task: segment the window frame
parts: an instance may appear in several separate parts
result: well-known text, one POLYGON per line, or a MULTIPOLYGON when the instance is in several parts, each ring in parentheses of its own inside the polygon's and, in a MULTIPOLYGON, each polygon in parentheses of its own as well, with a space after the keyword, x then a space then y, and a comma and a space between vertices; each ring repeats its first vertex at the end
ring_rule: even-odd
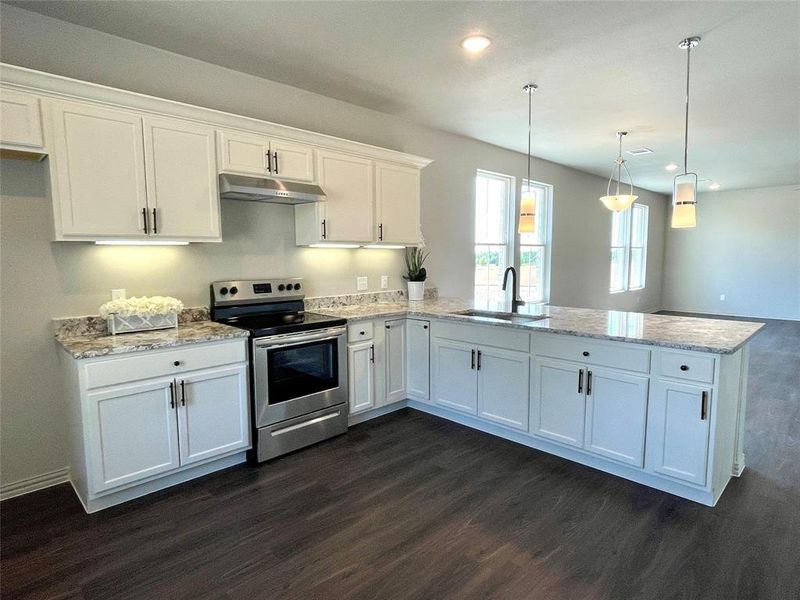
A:
MULTIPOLYGON (((514 225, 519 261, 515 263, 521 280, 522 268, 522 257, 525 248, 542 248, 543 257, 541 275, 541 285, 542 293, 540 298, 529 299, 522 295, 522 288, 520 284, 520 296, 529 303, 546 304, 550 303, 550 292, 552 245, 552 211, 553 185, 542 182, 523 178, 520 190, 520 200, 525 192, 529 187, 537 189, 541 192, 541 201, 537 201, 536 217, 540 227, 541 243, 535 244, 522 244, 523 236, 531 234, 518 234, 514 225)), ((515 224, 519 219, 521 206, 517 205, 515 224)), ((530 290, 530 285, 525 287, 530 290)))
POLYGON ((616 294, 631 291, 639 291, 646 288, 647 263, 647 250, 649 239, 649 206, 642 203, 635 203, 626 210, 612 213, 610 236, 610 253, 609 294, 616 294), (641 245, 634 245, 634 214, 638 211, 644 215, 643 239, 641 245), (641 250, 642 255, 640 272, 641 280, 641 285, 633 286, 632 281, 634 273, 631 269, 634 250, 641 250), (614 280, 613 276, 615 269, 614 251, 623 251, 623 259, 621 263, 622 275, 622 288, 613 288, 614 280), (617 221, 622 230, 619 236, 623 244, 614 244, 615 240, 614 232, 617 221))

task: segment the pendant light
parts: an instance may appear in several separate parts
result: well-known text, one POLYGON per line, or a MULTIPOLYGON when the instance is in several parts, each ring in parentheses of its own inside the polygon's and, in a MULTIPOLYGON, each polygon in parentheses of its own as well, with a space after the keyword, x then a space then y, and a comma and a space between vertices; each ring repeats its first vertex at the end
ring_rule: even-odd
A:
POLYGON ((632 178, 623 158, 622 149, 622 143, 623 137, 627 135, 626 131, 617 132, 617 136, 619 140, 619 153, 612 170, 610 178, 607 187, 607 194, 599 199, 607 209, 618 212, 624 211, 632 205, 639 196, 633 195, 633 187, 632 178), (630 183, 630 194, 620 194, 620 186, 622 179, 622 169, 624 168, 630 183), (614 195, 611 195, 611 186, 614 178, 616 172, 616 190, 614 195))
POLYGON ((527 164, 527 179, 528 183, 526 191, 522 195, 520 203, 519 233, 536 233, 536 199, 530 188, 531 174, 531 146, 532 124, 532 95, 539 87, 533 83, 528 83, 523 88, 523 92, 528 93, 528 141, 527 164))
POLYGON ((696 47, 701 41, 701 37, 689 37, 679 42, 679 48, 687 51, 687 64, 685 110, 684 162, 684 173, 676 176, 673 183, 673 208, 671 224, 671 228, 692 228, 696 226, 696 209, 698 178, 696 173, 688 172, 688 132, 690 80, 690 57, 692 48, 696 47))

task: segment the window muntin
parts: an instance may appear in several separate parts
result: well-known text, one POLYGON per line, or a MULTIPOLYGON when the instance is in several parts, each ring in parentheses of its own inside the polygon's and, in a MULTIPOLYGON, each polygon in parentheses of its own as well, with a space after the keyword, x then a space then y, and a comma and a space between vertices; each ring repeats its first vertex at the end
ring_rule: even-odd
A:
POLYGON ((522 189, 523 198, 529 192, 535 196, 536 232, 520 234, 519 292, 522 299, 531 303, 547 302, 549 298, 550 226, 550 210, 552 191, 551 186, 533 181, 523 180, 522 189))
POLYGON ((635 203, 628 210, 612 213, 610 260, 610 293, 617 293, 626 291, 644 289, 646 282, 646 270, 649 206, 635 203))
POLYGON ((513 240, 509 224, 513 202, 514 177, 478 170, 476 180, 475 207, 475 252, 474 297, 476 307, 489 309, 503 304, 508 296, 501 288, 503 272, 513 259, 511 240, 513 240))

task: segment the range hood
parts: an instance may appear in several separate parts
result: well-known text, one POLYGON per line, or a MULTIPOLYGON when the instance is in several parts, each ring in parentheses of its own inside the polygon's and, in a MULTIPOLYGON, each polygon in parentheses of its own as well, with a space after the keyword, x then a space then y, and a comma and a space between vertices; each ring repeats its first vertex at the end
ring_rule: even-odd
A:
POLYGON ((221 174, 220 179, 220 198, 224 199, 291 204, 312 203, 326 200, 326 195, 320 187, 314 184, 281 181, 269 178, 263 178, 248 176, 221 174))

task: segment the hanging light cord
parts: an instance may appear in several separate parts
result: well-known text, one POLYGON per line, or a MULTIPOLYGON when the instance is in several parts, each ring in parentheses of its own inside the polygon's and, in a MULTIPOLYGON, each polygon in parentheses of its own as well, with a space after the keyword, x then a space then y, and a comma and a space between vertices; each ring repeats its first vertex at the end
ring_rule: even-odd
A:
POLYGON ((534 89, 532 86, 527 86, 527 92, 529 97, 528 132, 528 141, 527 164, 527 188, 530 189, 531 173, 531 147, 532 125, 532 97, 534 89))
POLYGON ((686 89, 685 112, 685 134, 684 157, 684 174, 688 174, 688 130, 689 108, 689 102, 690 88, 689 84, 690 80, 690 57, 692 46, 690 42, 686 48, 687 52, 687 66, 686 89))
POLYGON ((622 155, 622 139, 624 134, 618 132, 619 146, 619 152, 617 161, 617 174, 616 195, 619 195, 619 191, 621 179, 621 170, 624 163, 625 162, 622 155))

